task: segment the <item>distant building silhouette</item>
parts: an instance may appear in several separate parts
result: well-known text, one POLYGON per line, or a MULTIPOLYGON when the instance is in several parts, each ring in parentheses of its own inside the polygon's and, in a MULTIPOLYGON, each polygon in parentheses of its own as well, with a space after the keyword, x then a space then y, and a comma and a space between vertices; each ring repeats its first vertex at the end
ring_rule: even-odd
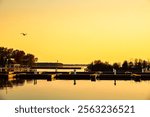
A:
POLYGON ((39 68, 46 67, 60 67, 64 65, 61 63, 56 63, 42 62, 37 62, 39 63, 34 63, 32 67, 41 67, 39 68))

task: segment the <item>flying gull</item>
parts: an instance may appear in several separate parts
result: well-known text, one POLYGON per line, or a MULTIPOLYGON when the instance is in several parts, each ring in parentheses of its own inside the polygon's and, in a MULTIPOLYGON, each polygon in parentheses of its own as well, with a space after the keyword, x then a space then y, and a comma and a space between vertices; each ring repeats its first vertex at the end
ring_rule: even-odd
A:
POLYGON ((26 34, 28 33, 19 33, 22 34, 24 36, 28 35, 26 34))

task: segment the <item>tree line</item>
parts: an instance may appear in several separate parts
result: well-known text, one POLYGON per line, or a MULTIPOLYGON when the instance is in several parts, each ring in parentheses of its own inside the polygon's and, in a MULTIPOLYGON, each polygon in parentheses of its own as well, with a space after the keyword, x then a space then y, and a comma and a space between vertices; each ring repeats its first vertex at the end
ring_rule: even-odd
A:
POLYGON ((22 50, 15 49, 17 50, 15 50, 11 48, 1 47, 0 48, 0 66, 3 67, 7 64, 13 64, 11 63, 16 64, 25 65, 30 66, 38 60, 38 58, 36 58, 33 54, 27 53, 27 54, 22 50))
POLYGON ((121 65, 121 63, 114 62, 116 63, 110 64, 107 62, 103 62, 100 60, 96 60, 88 65, 87 70, 90 71, 112 71, 113 69, 125 71, 141 71, 143 68, 148 69, 150 68, 150 61, 148 61, 140 59, 134 59, 133 61, 129 61, 125 60, 124 61, 121 65))

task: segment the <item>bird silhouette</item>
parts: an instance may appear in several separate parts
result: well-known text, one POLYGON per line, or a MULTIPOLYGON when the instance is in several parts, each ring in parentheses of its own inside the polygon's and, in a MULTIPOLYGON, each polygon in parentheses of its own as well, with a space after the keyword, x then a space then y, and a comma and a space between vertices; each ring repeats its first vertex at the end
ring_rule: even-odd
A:
POLYGON ((19 33, 22 34, 24 36, 28 35, 26 34, 28 33, 19 33))

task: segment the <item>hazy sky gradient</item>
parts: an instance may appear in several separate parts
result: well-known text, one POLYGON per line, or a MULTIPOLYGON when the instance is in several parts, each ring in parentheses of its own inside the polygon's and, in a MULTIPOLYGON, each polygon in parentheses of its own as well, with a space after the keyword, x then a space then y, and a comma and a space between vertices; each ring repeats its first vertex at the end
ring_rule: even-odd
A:
POLYGON ((94 60, 97 59, 105 60, 111 62, 118 61, 122 61, 126 59, 136 58, 149 59, 150 57, 150 0, 0 0, 0 39, 1 41, 0 46, 11 48, 24 50, 24 51, 35 54, 39 59, 39 61, 50 61, 55 62, 58 60, 64 63, 89 63, 94 60), (20 33, 25 32, 29 34, 24 38, 20 33))

